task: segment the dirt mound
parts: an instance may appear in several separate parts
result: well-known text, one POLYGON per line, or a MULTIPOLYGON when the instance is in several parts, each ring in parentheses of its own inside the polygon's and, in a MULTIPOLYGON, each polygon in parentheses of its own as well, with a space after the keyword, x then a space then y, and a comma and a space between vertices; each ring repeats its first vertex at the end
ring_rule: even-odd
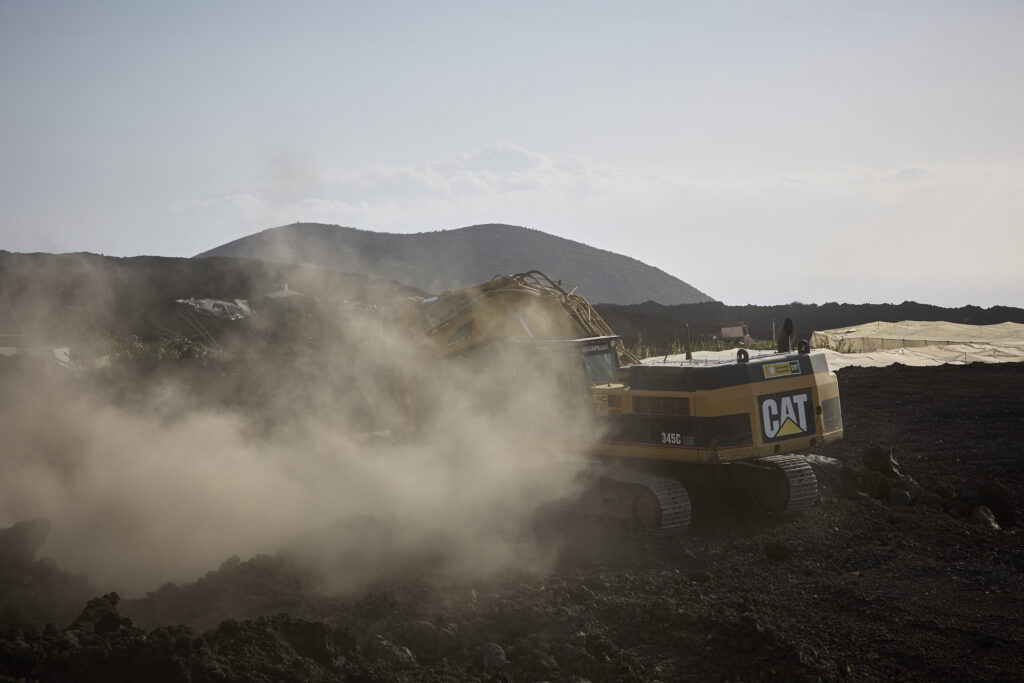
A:
MULTIPOLYGON (((726 507, 706 509, 683 542, 655 546, 585 537, 568 537, 555 567, 544 575, 515 572, 470 580, 410 569, 344 594, 328 592, 321 581, 277 554, 230 561, 193 583, 165 586, 144 597, 119 603, 116 594, 97 598, 62 619, 38 607, 22 613, 0 639, 0 678, 206 680, 722 680, 1012 680, 1024 669, 1024 537, 1017 526, 1024 489, 1018 438, 1024 431, 1024 364, 927 367, 849 368, 839 372, 846 439, 820 451, 813 460, 824 494, 810 513, 794 520, 767 519, 726 507), (51 619, 68 627, 42 626, 51 619)), ((4 591, 4 601, 45 596, 47 581, 78 585, 23 555, 13 563, 33 576, 4 591)))
POLYGON ((169 626, 145 633, 117 611, 118 594, 112 593, 89 601, 82 613, 67 629, 59 630, 49 625, 42 632, 28 631, 0 642, 0 672, 7 677, 46 680, 109 680, 192 681, 271 680, 336 681, 349 680, 354 672, 359 677, 372 677, 373 667, 360 663, 355 651, 354 640, 344 632, 319 623, 303 621, 282 615, 243 622, 228 620, 200 636, 187 626, 169 626))

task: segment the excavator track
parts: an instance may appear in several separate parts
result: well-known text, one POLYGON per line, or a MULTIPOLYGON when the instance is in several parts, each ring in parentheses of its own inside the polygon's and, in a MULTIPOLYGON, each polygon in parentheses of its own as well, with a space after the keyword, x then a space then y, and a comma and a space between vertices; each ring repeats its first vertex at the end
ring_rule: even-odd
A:
POLYGON ((780 496, 776 494, 777 499, 785 502, 765 505, 770 513, 786 516, 799 514, 810 508, 818 497, 817 479, 812 469, 803 457, 796 455, 778 455, 760 458, 756 462, 768 465, 775 481, 769 485, 785 489, 785 493, 780 496))
POLYGON ((817 480, 810 465, 800 455, 788 454, 763 457, 730 465, 723 472, 729 475, 722 483, 741 501, 747 501, 768 514, 783 516, 801 514, 813 505, 818 496, 817 480))
POLYGON ((611 523, 630 534, 652 539, 672 538, 685 533, 691 521, 691 505, 689 495, 681 483, 673 478, 627 469, 616 469, 598 474, 591 488, 581 501, 580 512, 586 517, 611 523))

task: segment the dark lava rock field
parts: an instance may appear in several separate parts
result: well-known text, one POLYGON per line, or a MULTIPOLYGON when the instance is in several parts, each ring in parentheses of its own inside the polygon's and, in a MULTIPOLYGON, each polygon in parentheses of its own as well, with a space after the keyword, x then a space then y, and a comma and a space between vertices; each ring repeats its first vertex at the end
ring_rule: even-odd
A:
POLYGON ((684 539, 656 545, 625 539, 567 535, 557 565, 545 575, 513 573, 471 580, 432 575, 426 567, 341 595, 323 590, 315 579, 276 554, 229 560, 193 583, 165 586, 136 600, 95 594, 86 578, 67 573, 49 560, 34 557, 47 523, 29 522, 0 532, 0 680, 305 681, 580 681, 1019 680, 1024 677, 1024 541, 1019 526, 1024 485, 1024 364, 928 367, 850 368, 839 371, 846 439, 814 454, 823 492, 812 512, 794 520, 767 519, 727 507, 707 509, 684 539))

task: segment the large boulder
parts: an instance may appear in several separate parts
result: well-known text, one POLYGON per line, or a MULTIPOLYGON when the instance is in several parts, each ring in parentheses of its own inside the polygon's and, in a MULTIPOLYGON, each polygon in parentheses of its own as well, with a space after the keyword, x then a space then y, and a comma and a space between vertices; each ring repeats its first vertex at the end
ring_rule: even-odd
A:
POLYGON ((980 502, 991 511, 1000 526, 1014 526, 1016 522, 1016 511, 1013 497, 1009 489, 1001 482, 993 478, 989 477, 977 483, 975 489, 980 502))
POLYGON ((411 623, 401 630, 401 636, 400 641, 406 644, 420 661, 431 662, 439 660, 450 655, 459 648, 459 639, 452 627, 437 627, 427 621, 419 620, 411 623))
POLYGON ((496 643, 490 642, 480 646, 477 653, 477 659, 482 669, 488 674, 493 676, 504 670, 509 666, 509 662, 502 647, 496 643))
POLYGON ((862 454, 862 460, 865 470, 872 472, 876 472, 889 479, 898 480, 902 476, 897 462, 893 456, 891 447, 880 445, 876 445, 865 450, 862 454))
POLYGON ((128 629, 134 628, 132 620, 121 615, 117 608, 120 598, 117 593, 112 592, 97 598, 91 599, 81 613, 70 626, 70 630, 97 635, 103 635, 117 631, 123 628, 128 629))
POLYGON ((805 454, 805 459, 814 472, 820 491, 828 491, 834 494, 840 494, 844 489, 844 466, 838 459, 816 454, 805 454))
POLYGON ((366 649, 368 657, 378 661, 393 669, 411 669, 417 666, 417 658, 409 648, 394 643, 378 635, 370 639, 366 649))

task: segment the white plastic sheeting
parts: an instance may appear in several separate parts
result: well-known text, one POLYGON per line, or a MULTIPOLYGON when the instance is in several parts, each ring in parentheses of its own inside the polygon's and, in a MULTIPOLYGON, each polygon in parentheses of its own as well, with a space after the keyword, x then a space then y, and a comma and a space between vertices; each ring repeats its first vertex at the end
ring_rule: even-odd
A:
POLYGON ((898 323, 873 322, 849 328, 844 328, 815 332, 810 340, 812 348, 829 349, 846 353, 857 353, 923 347, 935 347, 964 344, 1024 345, 1024 325, 1008 322, 992 325, 972 325, 943 322, 903 321, 898 323))
MULTIPOLYGON (((897 323, 874 322, 849 328, 816 332, 812 339, 812 348, 820 349, 826 354, 829 367, 834 370, 850 366, 881 367, 898 363, 911 366, 931 366, 949 364, 1024 362, 1024 325, 1016 323, 978 326, 940 322, 904 321, 897 323)), ((736 350, 715 352, 693 352, 695 362, 722 362, 736 358, 736 350)), ((669 356, 669 361, 683 361, 684 355, 669 356)), ((751 358, 771 353, 752 351, 751 358)), ((643 362, 660 362, 663 357, 659 356, 643 362)))
POLYGON ((847 328, 816 332, 811 339, 811 347, 825 349, 833 369, 851 365, 870 366, 882 366, 896 363, 917 366, 982 362, 1024 362, 1024 325, 1010 322, 991 325, 970 325, 945 322, 915 321, 903 321, 896 323, 874 322, 847 328))

